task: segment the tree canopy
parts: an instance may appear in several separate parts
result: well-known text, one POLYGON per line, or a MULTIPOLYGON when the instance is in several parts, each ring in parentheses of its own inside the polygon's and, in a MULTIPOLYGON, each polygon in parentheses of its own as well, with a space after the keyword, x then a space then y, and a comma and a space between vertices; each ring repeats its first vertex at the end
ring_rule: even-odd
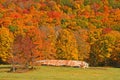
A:
POLYGON ((14 65, 15 64, 20 64, 21 59, 25 62, 27 62, 23 64, 26 64, 33 65, 33 62, 37 60, 50 59, 56 59, 77 60, 83 60, 89 62, 91 66, 114 66, 118 67, 120 63, 120 4, 120 0, 0 0, 0 60, 2 60, 2 62, 9 62, 13 63, 11 60, 15 59, 14 65), (27 57, 29 59, 26 59, 26 55, 27 57))

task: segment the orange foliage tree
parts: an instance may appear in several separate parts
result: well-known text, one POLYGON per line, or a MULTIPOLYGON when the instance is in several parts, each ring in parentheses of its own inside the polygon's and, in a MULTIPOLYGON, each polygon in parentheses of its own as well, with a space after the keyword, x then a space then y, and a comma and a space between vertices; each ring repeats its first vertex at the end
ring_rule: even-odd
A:
POLYGON ((33 68, 33 65, 34 67, 36 61, 39 60, 41 60, 43 56, 42 55, 42 43, 43 45, 42 40, 42 35, 39 29, 36 28, 32 29, 34 28, 30 28, 30 29, 25 31, 26 34, 24 35, 17 35, 15 38, 13 45, 13 50, 11 54, 11 59, 10 57, 9 62, 13 65, 12 67, 12 71, 15 72, 15 68, 17 68, 16 66, 18 65, 19 66, 26 69, 29 69, 30 67, 33 68))

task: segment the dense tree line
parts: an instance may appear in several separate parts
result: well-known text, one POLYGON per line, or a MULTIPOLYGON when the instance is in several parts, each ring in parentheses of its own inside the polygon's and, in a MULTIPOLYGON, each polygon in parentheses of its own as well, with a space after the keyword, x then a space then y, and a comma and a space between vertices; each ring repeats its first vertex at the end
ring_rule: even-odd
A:
POLYGON ((116 67, 120 66, 120 4, 120 0, 0 0, 0 63, 5 62, 10 63, 14 65, 19 64, 23 65, 27 68, 28 64, 29 65, 33 66, 36 60, 51 59, 77 60, 81 60, 89 62, 91 66, 116 66, 116 67))

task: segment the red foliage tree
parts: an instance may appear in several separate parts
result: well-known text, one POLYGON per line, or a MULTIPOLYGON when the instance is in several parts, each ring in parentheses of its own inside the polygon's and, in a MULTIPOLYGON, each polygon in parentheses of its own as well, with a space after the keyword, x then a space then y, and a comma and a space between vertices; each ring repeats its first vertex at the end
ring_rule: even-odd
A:
POLYGON ((104 33, 102 34, 106 34, 112 31, 112 29, 110 28, 103 28, 102 32, 104 33))
POLYGON ((42 41, 40 31, 38 29, 34 28, 35 29, 31 29, 27 30, 25 35, 20 35, 16 36, 13 47, 12 59, 11 57, 10 62, 13 66, 12 69, 13 72, 15 72, 15 68, 18 68, 15 66, 20 66, 21 69, 21 67, 25 69, 34 68, 32 67, 36 64, 34 64, 36 61, 41 59, 42 57, 42 41))
POLYGON ((60 19, 61 17, 61 13, 59 12, 54 11, 50 11, 49 13, 48 11, 48 16, 51 18, 56 19, 60 19))

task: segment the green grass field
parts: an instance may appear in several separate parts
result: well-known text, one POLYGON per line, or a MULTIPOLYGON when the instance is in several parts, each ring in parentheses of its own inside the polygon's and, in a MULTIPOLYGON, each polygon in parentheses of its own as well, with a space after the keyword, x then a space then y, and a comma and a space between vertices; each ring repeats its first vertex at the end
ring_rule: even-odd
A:
POLYGON ((6 72, 10 69, 8 67, 10 66, 5 66, 1 65, 0 68, 0 80, 120 80, 120 68, 95 68, 83 69, 79 68, 65 67, 58 67, 46 66, 42 66, 38 69, 36 70, 23 73, 10 73, 6 72), (7 68, 4 68, 5 67, 7 68))

